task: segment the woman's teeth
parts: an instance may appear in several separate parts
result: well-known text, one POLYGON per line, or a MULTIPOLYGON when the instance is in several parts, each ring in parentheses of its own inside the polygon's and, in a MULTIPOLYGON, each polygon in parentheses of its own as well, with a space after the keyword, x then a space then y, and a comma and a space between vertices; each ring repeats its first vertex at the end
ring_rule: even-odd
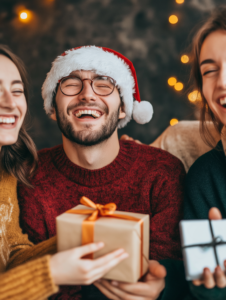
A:
POLYGON ((78 117, 78 118, 83 116, 84 115, 89 115, 95 118, 97 118, 101 116, 101 115, 98 111, 94 110, 80 110, 76 112, 75 116, 78 117))
POLYGON ((11 124, 15 123, 15 117, 5 118, 7 117, 2 118, 4 117, 0 117, 0 123, 11 124))
POLYGON ((220 97, 220 104, 223 105, 221 106, 226 105, 226 97, 222 97, 221 99, 220 97))

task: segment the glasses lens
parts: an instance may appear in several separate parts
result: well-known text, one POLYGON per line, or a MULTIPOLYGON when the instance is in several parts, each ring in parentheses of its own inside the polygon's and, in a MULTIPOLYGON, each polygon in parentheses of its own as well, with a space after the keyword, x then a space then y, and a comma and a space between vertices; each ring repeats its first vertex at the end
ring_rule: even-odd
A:
POLYGON ((70 95, 72 96, 77 94, 81 91, 82 87, 82 82, 79 78, 75 77, 68 77, 61 81, 61 89, 64 94, 70 96, 70 95))
POLYGON ((105 95, 109 95, 113 90, 115 86, 114 80, 109 77, 103 76, 101 76, 99 77, 94 78, 93 83, 93 89, 96 94, 104 96, 105 95))

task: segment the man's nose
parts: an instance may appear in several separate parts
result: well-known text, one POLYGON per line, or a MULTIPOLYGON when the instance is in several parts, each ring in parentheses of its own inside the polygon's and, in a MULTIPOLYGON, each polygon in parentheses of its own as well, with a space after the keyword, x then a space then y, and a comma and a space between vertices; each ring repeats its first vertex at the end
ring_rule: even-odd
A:
POLYGON ((0 87, 0 107, 2 108, 11 110, 15 108, 16 107, 16 103, 14 98, 11 92, 9 91, 5 88, 4 87, 0 87))
POLYGON ((92 83, 93 82, 89 79, 85 79, 83 82, 83 88, 81 92, 78 96, 79 96, 79 100, 82 101, 96 101, 96 95, 93 90, 91 85, 92 83))

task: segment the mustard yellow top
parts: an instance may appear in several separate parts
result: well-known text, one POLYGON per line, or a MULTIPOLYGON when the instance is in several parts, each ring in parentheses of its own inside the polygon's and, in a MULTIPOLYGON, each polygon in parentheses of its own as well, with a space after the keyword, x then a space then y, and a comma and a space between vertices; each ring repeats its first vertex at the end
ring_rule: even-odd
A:
POLYGON ((35 246, 28 240, 28 236, 22 233, 19 223, 19 208, 17 198, 17 182, 15 178, 1 171, 0 174, 0 274, 0 300, 29 300, 42 300, 57 292, 58 288, 53 282, 50 271, 49 263, 50 255, 56 253, 56 239, 55 237, 47 241, 45 241, 35 246))

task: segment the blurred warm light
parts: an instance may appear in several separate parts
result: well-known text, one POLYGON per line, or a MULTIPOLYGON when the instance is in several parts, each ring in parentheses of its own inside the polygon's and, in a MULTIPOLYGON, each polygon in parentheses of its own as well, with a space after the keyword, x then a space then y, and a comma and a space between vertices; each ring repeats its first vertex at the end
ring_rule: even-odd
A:
POLYGON ((169 22, 172 24, 176 24, 178 21, 178 17, 175 15, 171 15, 169 18, 169 22))
POLYGON ((22 12, 20 15, 20 18, 24 20, 25 18, 26 20, 28 16, 26 12, 22 12))
POLYGON ((181 91, 182 90, 184 86, 183 83, 179 82, 178 82, 174 85, 174 89, 177 91, 181 91))
POLYGON ((170 120, 170 125, 173 126, 177 124, 179 122, 178 119, 174 118, 170 120))
POLYGON ((19 18, 21 22, 29 22, 31 20, 32 16, 32 12, 28 10, 24 10, 19 13, 19 18))
POLYGON ((188 94, 188 98, 190 102, 202 101, 200 100, 202 100, 201 95, 198 91, 199 90, 194 90, 194 91, 188 94))
POLYGON ((181 62, 184 63, 188 63, 189 61, 189 57, 186 55, 182 55, 181 58, 181 62))
POLYGON ((184 3, 184 0, 176 0, 176 3, 180 4, 184 3))
POLYGON ((174 86, 176 84, 177 80, 175 77, 170 77, 168 80, 168 85, 170 86, 174 86))

